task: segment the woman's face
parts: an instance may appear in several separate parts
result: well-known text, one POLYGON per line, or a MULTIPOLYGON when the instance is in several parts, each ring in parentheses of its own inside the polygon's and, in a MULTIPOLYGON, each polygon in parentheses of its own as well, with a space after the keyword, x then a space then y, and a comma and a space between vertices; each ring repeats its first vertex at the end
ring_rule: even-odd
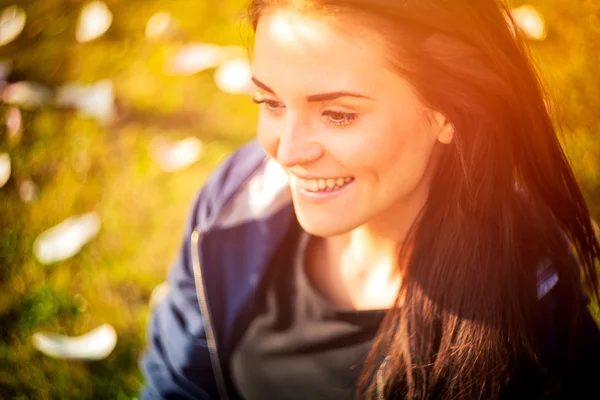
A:
POLYGON ((445 143, 452 139, 448 126, 441 115, 426 108, 409 84, 387 66, 383 48, 374 33, 362 28, 359 34, 348 34, 321 20, 292 13, 277 12, 263 15, 258 24, 255 39, 253 78, 256 88, 255 101, 262 102, 258 126, 258 138, 265 151, 279 162, 289 174, 294 207, 300 223, 306 231, 319 236, 331 236, 345 233, 364 225, 383 227, 402 224, 407 215, 416 213, 426 199, 435 145, 438 140, 445 143))

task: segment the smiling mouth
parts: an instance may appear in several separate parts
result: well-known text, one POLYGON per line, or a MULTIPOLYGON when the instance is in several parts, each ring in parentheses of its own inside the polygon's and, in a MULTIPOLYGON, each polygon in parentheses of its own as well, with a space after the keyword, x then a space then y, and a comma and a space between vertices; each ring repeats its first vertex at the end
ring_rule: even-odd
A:
POLYGON ((346 186, 351 183, 355 179, 352 177, 324 178, 320 179, 303 179, 296 176, 298 184, 298 188, 306 191, 312 193, 322 193, 334 191, 338 190, 346 186))

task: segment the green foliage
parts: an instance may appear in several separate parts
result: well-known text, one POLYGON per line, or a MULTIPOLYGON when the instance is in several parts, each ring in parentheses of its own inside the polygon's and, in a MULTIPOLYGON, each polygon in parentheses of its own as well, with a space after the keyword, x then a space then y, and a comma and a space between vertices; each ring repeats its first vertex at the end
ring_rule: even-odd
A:
POLYGON ((18 142, 7 140, 4 116, 8 106, 0 104, 0 152, 9 152, 12 162, 12 177, 0 191, 0 392, 0 398, 121 399, 135 398, 142 382, 137 362, 144 347, 149 298, 153 288, 166 278, 166 271, 178 248, 182 227, 192 198, 210 171, 231 151, 252 136, 256 120, 255 109, 247 97, 224 94, 217 90, 210 70, 190 77, 169 76, 163 68, 182 43, 196 41, 226 45, 245 45, 244 28, 240 23, 245 4, 241 1, 183 1, 108 1, 115 22, 102 38, 81 45, 73 39, 81 2, 55 0, 42 2, 14 1, 27 11, 27 24, 22 36, 0 50, 0 60, 11 60, 13 72, 10 79, 39 81, 52 89, 67 81, 92 82, 111 78, 117 99, 117 122, 104 126, 73 111, 58 110, 51 105, 39 110, 23 110, 23 134, 18 142), (75 214, 96 211, 103 217, 100 234, 75 257, 57 264, 43 265, 33 258, 33 242, 41 232, 75 214), (118 345, 107 359, 91 363, 50 359, 31 346, 31 335, 38 330, 78 336, 104 323, 111 323, 118 332, 118 345), (182 172, 168 173, 161 171, 150 158, 148 145, 157 134, 175 140, 194 135, 205 143, 202 160, 182 172), (143 38, 146 20, 157 11, 168 11, 180 21, 184 36, 174 41, 150 41, 143 38), (20 201, 19 186, 27 179, 38 185, 38 196, 31 204, 20 201))
POLYGON ((19 306, 19 317, 18 330, 24 333, 31 333, 35 328, 48 323, 59 318, 67 320, 72 320, 77 315, 78 309, 75 299, 69 292, 57 292, 57 290, 48 284, 44 284, 29 296, 25 298, 19 306))

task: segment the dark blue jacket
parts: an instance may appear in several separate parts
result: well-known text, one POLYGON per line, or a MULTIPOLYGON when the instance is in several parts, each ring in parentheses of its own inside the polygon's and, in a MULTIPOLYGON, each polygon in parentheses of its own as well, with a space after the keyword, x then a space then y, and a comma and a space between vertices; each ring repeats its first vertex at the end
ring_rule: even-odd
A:
MULTIPOLYGON (((233 346, 240 337, 251 313, 250 305, 257 286, 289 227, 295 220, 286 174, 275 161, 267 157, 255 140, 239 150, 213 173, 196 199, 185 229, 184 239, 178 259, 170 271, 170 290, 168 296, 155 308, 150 322, 148 348, 142 359, 142 367, 146 380, 141 399, 237 399, 229 377, 228 362, 233 346)), ((561 340, 560 327, 561 322, 556 315, 560 305, 555 295, 558 278, 550 267, 540 271, 538 290, 544 312, 542 319, 550 333, 548 345, 551 352, 561 340)), ((600 347, 600 334, 589 313, 585 312, 583 324, 586 346, 600 347)))

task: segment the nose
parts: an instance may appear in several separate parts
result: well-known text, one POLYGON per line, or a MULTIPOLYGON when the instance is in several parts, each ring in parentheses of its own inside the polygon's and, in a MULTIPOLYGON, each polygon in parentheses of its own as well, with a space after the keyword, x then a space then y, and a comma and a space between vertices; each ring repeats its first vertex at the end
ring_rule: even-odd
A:
POLYGON ((316 139, 315 135, 311 130, 309 124, 297 119, 292 121, 291 118, 281 132, 275 136, 275 141, 273 144, 274 155, 278 162, 285 168, 289 168, 300 165, 305 165, 317 160, 322 157, 324 152, 323 148, 316 139))

